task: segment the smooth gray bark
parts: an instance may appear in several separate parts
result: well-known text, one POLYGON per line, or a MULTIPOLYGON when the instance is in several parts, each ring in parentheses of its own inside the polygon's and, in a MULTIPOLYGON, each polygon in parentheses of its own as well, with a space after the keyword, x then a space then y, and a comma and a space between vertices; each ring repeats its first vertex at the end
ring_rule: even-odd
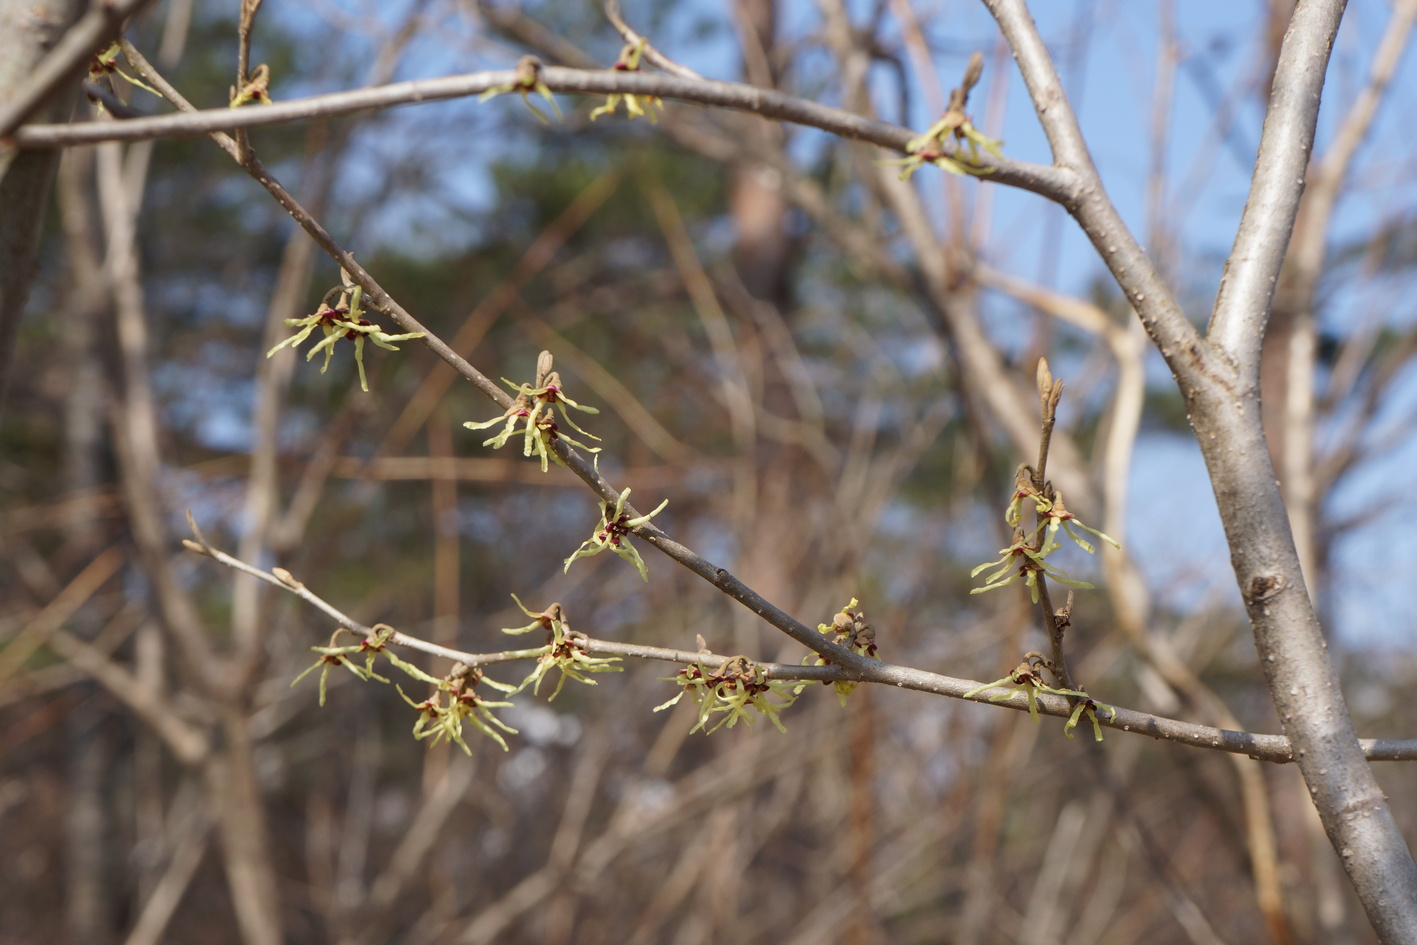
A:
POLYGON ((1303 192, 1330 50, 1345 8, 1345 0, 1303 0, 1296 7, 1278 59, 1251 190, 1205 339, 1190 325, 1148 257, 1122 223, 1103 188, 1050 59, 1023 0, 984 0, 1011 44, 1058 165, 1083 177, 1081 197, 1067 206, 1100 253, 1176 377, 1209 472, 1239 585, 1272 697, 1321 820, 1373 927, 1385 943, 1417 943, 1417 868, 1361 750, 1309 595, 1265 438, 1260 409, 1259 356, 1270 307, 1303 192))
POLYGON ((1290 525, 1264 437, 1259 401, 1259 363, 1263 332, 1302 196, 1329 54, 1345 7, 1344 0, 1310 0, 1298 4, 1281 48, 1250 195, 1216 301, 1208 333, 1212 370, 1183 385, 1192 408, 1192 422, 1210 473, 1240 587, 1273 700, 1326 831, 1376 931, 1385 943, 1417 943, 1417 867, 1361 749, 1305 583, 1290 525))

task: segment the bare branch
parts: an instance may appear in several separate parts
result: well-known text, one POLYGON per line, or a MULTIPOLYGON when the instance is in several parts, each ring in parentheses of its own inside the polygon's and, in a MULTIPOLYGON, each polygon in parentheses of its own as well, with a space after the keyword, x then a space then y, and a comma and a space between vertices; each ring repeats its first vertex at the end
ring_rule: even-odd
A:
POLYGON ((251 73, 249 62, 250 47, 255 18, 262 4, 262 0, 242 0, 238 30, 238 45, 237 90, 249 81, 251 73))
POLYGON ((1059 168, 1076 173, 1079 185, 1074 200, 1061 201, 1083 229, 1173 370, 1183 379, 1204 371, 1209 351, 1201 346, 1198 333, 1186 318, 1167 283, 1126 226, 1109 198, 1095 167, 1059 77, 1024 0, 984 0, 1012 48, 1059 168))
MULTIPOLYGON (((368 110, 473 96, 517 82, 518 72, 503 70, 410 81, 237 109, 210 109, 191 114, 61 125, 29 125, 17 131, 13 139, 20 148, 53 148, 103 141, 196 136, 217 131, 234 131, 337 116, 368 110)), ((539 74, 550 91, 589 95, 630 94, 659 97, 747 112, 764 118, 819 128, 844 138, 865 141, 903 154, 915 132, 771 90, 743 84, 620 71, 544 67, 539 74)), ((981 155, 978 164, 992 181, 1025 189, 1066 204, 1078 197, 1075 176, 1063 169, 981 155)))
POLYGON ((1347 110, 1330 146, 1311 175, 1302 211, 1303 217, 1296 229, 1291 257, 1299 278, 1307 280, 1310 292, 1321 270, 1329 219, 1338 198, 1340 187, 1360 146, 1365 140, 1407 46, 1417 15, 1417 0, 1399 0, 1393 7, 1392 15, 1372 62, 1368 83, 1347 110))
POLYGON ((1298 5, 1280 53, 1252 190, 1211 320, 1212 339, 1226 361, 1216 361, 1217 372, 1182 385, 1191 406, 1192 420, 1213 484, 1237 579, 1276 710, 1292 742, 1313 803, 1373 926, 1384 942, 1417 943, 1417 867, 1359 745, 1305 580, 1267 447, 1257 396, 1261 337, 1300 199, 1327 57, 1343 8, 1342 0, 1309 0, 1298 5))
POLYGON ((204 813, 194 812, 188 817, 170 861, 160 880, 145 903, 123 945, 159 945, 205 853, 210 837, 210 821, 204 813))
POLYGON ((1225 267, 1206 336, 1234 365, 1243 384, 1257 383, 1260 350, 1264 329, 1303 193, 1329 54, 1347 0, 1310 0, 1297 5, 1277 65, 1250 192, 1233 247, 1225 267))
MULTIPOLYGON (((170 569, 170 543, 160 489, 162 463, 159 409, 150 370, 151 334, 137 246, 137 218, 141 195, 137 187, 129 185, 117 145, 100 148, 98 186, 103 220, 108 232, 107 268, 113 289, 118 354, 123 361, 122 395, 110 407, 115 446, 134 539, 152 581, 163 625, 180 647, 189 672, 215 690, 225 687, 240 689, 242 683, 217 665, 216 653, 199 610, 189 591, 170 569)), ((146 172, 146 155, 140 166, 146 172)))
MULTIPOLYGON (((1116 707, 1111 713, 1098 712, 1099 720, 1105 727, 1196 747, 1248 755, 1257 760, 1284 763, 1294 760, 1287 737, 1214 728, 1116 707)), ((814 666, 765 662, 757 664, 773 679, 828 682, 864 681, 957 698, 980 688, 980 683, 862 657, 841 647, 831 648, 855 658, 856 667, 834 664, 814 666)), ((222 552, 208 544, 189 514, 189 521, 198 540, 184 542, 190 550, 213 558, 219 563, 290 592, 354 632, 368 637, 375 635, 375 629, 358 623, 319 597, 283 569, 265 572, 222 552)), ((694 651, 623 643, 578 636, 578 642, 589 655, 658 660, 674 663, 721 662, 728 658, 706 650, 694 651)), ((535 649, 474 654, 437 645, 389 628, 380 628, 390 643, 476 667, 536 658, 543 650, 535 649)), ((1417 760, 1417 740, 1377 739, 1362 741, 1364 754, 1371 760, 1417 760)), ((1067 698, 1037 695, 1037 710, 1052 717, 1068 718, 1074 710, 1067 698)), ((987 698, 988 690, 971 698, 975 701, 1028 712, 1028 698, 1020 691, 997 701, 987 698)))
MULTIPOLYGON (((250 47, 255 18, 262 4, 262 0, 242 0, 238 31, 238 59, 235 84, 231 88, 230 98, 232 104, 242 104, 250 93, 259 101, 269 101, 268 89, 269 69, 264 65, 258 66, 256 70, 250 70, 250 47)), ((238 161, 244 162, 249 153, 249 145, 244 131, 237 131, 236 136, 238 151, 238 161)))
POLYGON ((693 70, 673 61, 649 44, 647 40, 627 24, 623 18, 620 3, 616 0, 606 0, 605 11, 607 18, 628 44, 644 43, 643 58, 672 75, 687 79, 702 80, 702 76, 693 70))
POLYGON ((125 560, 120 546, 110 547, 92 560, 58 595, 17 634, 9 639, 0 653, 0 687, 23 665, 27 658, 57 630, 61 628, 117 570, 125 560))
POLYGON ((47 643, 53 650, 103 686, 112 695, 125 705, 157 734, 176 758, 186 764, 198 764, 206 759, 211 747, 207 733, 200 728, 180 718, 162 695, 140 682, 134 674, 89 644, 63 630, 56 630, 47 643))
POLYGON ((1385 942, 1417 942, 1417 869, 1358 745, 1304 580, 1265 441, 1257 394, 1261 338, 1302 193, 1329 51, 1344 8, 1343 0, 1300 1, 1280 52, 1251 193, 1218 295, 1206 342, 1197 336, 1149 259, 1123 227, 1102 188, 1043 44, 1022 0, 985 0, 1012 46, 1059 163, 1078 172, 1083 179, 1083 199, 1068 206, 1102 256, 1179 381, 1213 483, 1235 571, 1276 709, 1290 737, 1317 810, 1373 925, 1385 942))
MULTIPOLYGON (((20 320, 24 312, 38 265, 37 250, 58 156, 16 153, 9 138, 0 136, 0 204, 5 211, 0 217, 0 412, 3 408, 9 385, 20 320)), ((5 121, 18 125, 26 114, 50 121, 66 120, 73 103, 69 96, 50 96, 32 82, 34 72, 45 60, 46 50, 61 42, 64 29, 81 15, 83 5, 77 0, 38 0, 0 5, 0 112, 16 109, 5 121), (37 96, 36 102, 47 102, 40 112, 23 100, 37 96)))

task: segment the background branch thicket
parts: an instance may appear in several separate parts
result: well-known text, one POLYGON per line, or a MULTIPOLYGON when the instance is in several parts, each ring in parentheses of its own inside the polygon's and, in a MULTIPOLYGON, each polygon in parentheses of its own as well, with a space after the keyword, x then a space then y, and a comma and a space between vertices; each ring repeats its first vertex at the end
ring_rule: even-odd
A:
POLYGON ((7 942, 718 942, 1240 942, 1417 941, 1417 873, 1403 838, 1414 830, 1411 632, 1391 537, 1411 454, 1412 342, 1412 169, 1392 137, 1417 83, 1402 82, 1416 1, 1335 2, 1271 3, 1241 24, 1165 1, 1124 11, 1084 1, 1068 17, 1004 0, 965 9, 752 0, 579 8, 422 0, 362 9, 245 2, 227 14, 173 0, 130 19, 116 51, 89 67, 142 4, 0 3, 0 436, 0 940, 7 942), (1074 516, 1122 542, 1088 558, 1057 530, 1074 516), (300 356, 332 332, 352 330, 402 350, 337 341, 326 373, 300 356), (1034 578, 992 570, 983 594, 969 571, 1002 554, 1034 578), (568 414, 595 442, 550 411, 561 394, 601 411, 568 414), (1060 594, 1055 568, 1098 587, 1060 594))

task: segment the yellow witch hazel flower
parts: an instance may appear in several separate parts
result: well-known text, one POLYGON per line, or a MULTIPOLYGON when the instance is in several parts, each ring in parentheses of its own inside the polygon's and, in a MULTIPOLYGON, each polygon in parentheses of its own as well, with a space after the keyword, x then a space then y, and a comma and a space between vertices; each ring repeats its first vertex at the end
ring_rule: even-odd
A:
POLYGON ((951 110, 922 135, 907 142, 906 147, 909 157, 882 163, 902 165, 901 180, 906 180, 920 167, 928 163, 954 174, 980 176, 991 173, 993 169, 980 164, 980 147, 997 158, 1002 158, 1001 141, 989 138, 974 128, 969 118, 963 112, 951 110), (944 144, 947 136, 953 136, 957 142, 968 146, 969 156, 965 157, 958 146, 950 151, 945 150, 944 144))
POLYGON ((1039 602, 1038 581, 1042 575, 1074 588, 1093 589, 1090 583, 1073 579, 1044 559, 1062 546, 1055 536, 1061 527, 1083 551, 1094 553, 1096 547, 1073 531, 1075 526, 1118 548, 1119 544, 1106 534, 1082 524, 1064 505, 1062 494, 1046 483, 1041 491, 1034 483, 1034 469, 1023 463, 1016 473, 1015 490, 1005 514, 1006 523, 1014 528, 1014 538, 1010 546, 1001 550, 999 559, 981 564, 972 570, 971 578, 991 568, 995 569, 985 577, 985 585, 971 590, 972 595, 1006 586, 1023 577, 1034 604, 1039 602), (1022 524, 1022 506, 1025 501, 1032 501, 1039 520, 1037 527, 1030 533, 1025 533, 1022 524))
POLYGON ((482 430, 502 424, 504 429, 481 444, 500 450, 520 428, 523 435, 524 456, 538 455, 543 473, 549 470, 548 460, 565 465, 551 446, 558 439, 591 453, 599 453, 599 447, 591 447, 571 437, 562 430, 553 413, 553 407, 558 410, 565 424, 580 434, 594 440, 600 439, 577 425, 566 408, 570 407, 590 414, 599 414, 598 409, 578 403, 564 394, 559 373, 553 370, 553 358, 548 350, 539 354, 535 385, 515 384, 503 377, 503 383, 516 392, 518 396, 502 415, 486 421, 463 423, 467 429, 482 430))
POLYGON ((971 699, 990 689, 1005 687, 1004 690, 989 697, 988 702, 999 702, 1020 691, 1026 695, 1030 717, 1038 723, 1037 696, 1042 693, 1078 699, 1064 730, 1065 735, 1070 738, 1081 717, 1085 714, 1093 726, 1096 741, 1103 741, 1100 722, 1096 714, 1100 709, 1115 717, 1115 711, 1112 707, 1095 702, 1085 691, 1055 688, 1045 683, 1041 674, 1041 668, 1051 668, 1051 664, 1040 653, 1033 652, 1026 654, 1022 662, 1006 676, 964 693, 962 698, 971 699))
POLYGON ((352 645, 338 646, 334 644, 340 635, 349 632, 342 628, 337 629, 328 646, 317 646, 310 649, 320 655, 316 662, 297 676, 291 683, 292 688, 316 669, 320 669, 319 686, 319 704, 322 708, 326 702, 328 675, 335 666, 343 666, 360 679, 366 681, 373 679, 388 684, 388 679, 374 672, 374 663, 377 655, 386 652, 386 642, 394 629, 381 624, 372 636, 352 645), (363 654, 365 658, 363 666, 354 662, 351 656, 363 654))
POLYGON ((125 82, 161 98, 161 93, 134 76, 122 70, 118 65, 121 49, 118 43, 114 43, 105 51, 96 55, 90 62, 88 73, 89 81, 98 84, 114 75, 120 76, 125 82))
POLYGON ((1085 715, 1091 722, 1094 732, 1094 739, 1099 742, 1104 741, 1101 726, 1096 712, 1100 710, 1107 712, 1110 719, 1115 719, 1116 713, 1112 707, 1098 703, 1085 695, 1079 700, 1064 727, 1064 734, 1069 738, 1073 738, 1073 730, 1077 725, 1081 716, 1085 715))
MULTIPOLYGON (((841 611, 834 615, 831 624, 819 623, 816 629, 823 635, 835 634, 834 643, 844 646, 863 656, 874 658, 877 652, 874 629, 867 620, 864 611, 860 610, 858 601, 854 596, 841 611)), ((836 681, 829 684, 834 687, 841 705, 845 708, 848 696, 860 685, 853 681, 836 681)), ((817 653, 804 658, 803 665, 828 665, 831 661, 817 653)), ((806 684, 798 684, 793 691, 795 696, 806 688, 806 684)))
POLYGON ((1040 510, 1046 521, 1045 546, 1059 547, 1060 543, 1056 541, 1055 536, 1060 526, 1064 529, 1070 538, 1081 548, 1090 554, 1095 552, 1094 546, 1076 533, 1072 528, 1075 526, 1120 550, 1120 544, 1107 535, 1082 523, 1064 506, 1062 493, 1056 491, 1047 510, 1040 510))
POLYGON ((612 664, 620 662, 620 657, 595 658, 588 655, 584 648, 586 635, 570 629, 561 603, 553 603, 542 613, 531 612, 514 593, 513 599, 524 613, 534 619, 531 624, 518 628, 503 628, 502 633, 518 635, 540 628, 550 633, 550 641, 537 652, 537 666, 515 690, 513 694, 531 686, 535 695, 539 693, 540 683, 553 668, 560 670, 560 678, 548 701, 555 699, 560 692, 567 677, 588 685, 597 685, 596 681, 587 677, 585 673, 620 672, 623 668, 612 664))
POLYGON ((396 686, 403 699, 420 713, 412 731, 416 740, 431 739, 430 745, 446 740, 456 743, 466 754, 471 755, 471 750, 462 735, 464 724, 469 724, 499 744, 505 752, 510 749, 499 731, 511 734, 519 733, 499 719, 491 710, 512 707, 514 703, 486 699, 477 693, 476 687, 483 682, 503 692, 514 692, 518 688, 486 678, 479 669, 458 663, 450 675, 442 680, 424 677, 439 687, 430 697, 420 702, 414 702, 401 688, 396 686))
POLYGON ((732 728, 740 719, 751 726, 754 712, 767 717, 779 731, 786 732, 778 713, 795 702, 797 686, 792 683, 768 679, 760 666, 743 655, 728 658, 717 670, 710 671, 700 662, 686 666, 675 676, 663 680, 675 682, 684 687, 677 695, 652 710, 658 712, 677 704, 686 694, 699 707, 698 718, 690 733, 703 729, 708 735, 722 727, 732 728), (704 728, 714 715, 723 715, 712 727, 704 728), (768 700, 768 695, 776 695, 786 701, 779 704, 768 700))
POLYGON ((909 157, 881 163, 903 166, 900 178, 905 181, 918 169, 929 162, 953 174, 980 176, 993 170, 981 165, 980 148, 1001 159, 1003 142, 987 137, 976 129, 964 109, 970 90, 978 82, 983 66, 983 56, 976 50, 969 61, 961 86, 953 90, 948 109, 924 134, 908 141, 905 146, 909 157), (946 140, 953 138, 954 146, 947 151, 946 140))
POLYGON ((246 79, 239 88, 234 86, 230 88, 230 96, 229 107, 235 109, 254 102, 260 104, 273 104, 269 93, 270 71, 268 64, 260 64, 250 71, 246 79))
MULTIPOLYGON (((642 96, 626 93, 609 94, 605 104, 593 110, 589 115, 592 122, 603 115, 611 115, 615 113, 619 105, 623 100, 629 118, 646 117, 652 124, 657 122, 656 109, 663 112, 663 104, 660 98, 653 96, 642 96)), ((616 62, 612 67, 612 71, 631 72, 640 72, 640 61, 648 42, 642 38, 638 41, 626 44, 622 49, 616 62)))
POLYGON ((305 317, 284 319, 287 326, 300 329, 297 333, 276 345, 267 352, 268 358, 287 346, 298 348, 318 327, 324 332, 324 338, 307 352, 307 361, 323 350, 325 358, 321 368, 321 374, 327 372, 333 353, 333 346, 341 339, 353 340, 361 387, 364 392, 369 391, 363 360, 364 343, 366 339, 385 349, 395 351, 400 349, 391 343, 425 337, 423 332, 396 334, 387 333, 378 325, 364 317, 362 288, 353 284, 347 272, 341 270, 342 286, 329 290, 316 313, 305 317), (332 308, 328 301, 338 293, 340 299, 332 308))
POLYGON ((579 558, 593 556, 608 549, 636 567, 643 580, 648 581, 647 567, 638 552, 629 540, 629 536, 635 528, 647 523, 668 505, 667 499, 649 513, 633 517, 624 509, 631 490, 627 487, 618 497, 615 503, 603 503, 601 521, 595 533, 580 546, 565 562, 563 571, 568 571, 570 564, 579 558))
POLYGON ((1011 546, 1001 549, 1002 558, 979 565, 971 571, 971 577, 976 577, 981 572, 992 567, 997 569, 986 576, 984 586, 971 589, 971 594, 978 594, 1010 585, 1021 577, 1030 591, 1032 602, 1039 603, 1038 581, 1041 574, 1063 584, 1080 589, 1093 589, 1095 585, 1071 578, 1064 572, 1043 560, 1047 553, 1058 548, 1057 544, 1037 549, 1030 547, 1033 535, 1025 536, 1019 529, 1011 546))
POLYGON ((536 56, 526 55, 519 60, 516 69, 516 77, 512 83, 492 88, 481 94, 478 101, 485 102, 500 94, 514 92, 519 92, 526 107, 542 122, 549 124, 547 116, 530 101, 529 93, 535 92, 549 103, 558 120, 562 118, 561 112, 541 74, 543 65, 536 56))

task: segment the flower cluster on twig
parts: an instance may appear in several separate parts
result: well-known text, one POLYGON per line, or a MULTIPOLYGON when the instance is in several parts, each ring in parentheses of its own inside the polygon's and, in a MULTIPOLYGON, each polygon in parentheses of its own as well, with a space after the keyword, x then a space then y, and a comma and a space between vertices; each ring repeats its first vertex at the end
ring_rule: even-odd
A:
POLYGON ((905 143, 909 157, 884 163, 902 166, 901 179, 906 180, 918 169, 928 163, 954 174, 977 176, 990 173, 992 169, 981 164, 980 148, 1002 159, 1002 142, 989 138, 977 130, 965 110, 968 95, 982 73, 983 57, 977 50, 971 58, 960 86, 952 90, 950 103, 944 114, 921 135, 905 143), (953 143, 948 149, 945 144, 951 138, 953 143))
MULTIPOLYGON (((387 683, 388 679, 374 672, 374 664, 377 654, 386 653, 386 642, 393 632, 392 628, 382 624, 374 629, 374 634, 353 645, 337 646, 336 641, 341 635, 350 632, 345 627, 338 628, 332 636, 328 646, 315 646, 310 649, 321 656, 316 662, 296 677, 291 684, 292 688, 317 668, 321 670, 319 682, 319 706, 324 707, 326 700, 328 675, 335 666, 343 666, 364 682, 372 679, 387 683), (361 653, 365 658, 362 665, 355 663, 350 657, 361 653)), ((396 661, 397 666, 403 661, 396 661)))
POLYGON ((306 353, 306 360, 312 360, 318 352, 324 351, 325 358, 321 368, 321 374, 327 372, 333 353, 333 347, 341 339, 353 340, 361 387, 367 393, 369 389, 363 359, 364 341, 368 339, 378 346, 393 351, 400 350, 392 342, 424 338, 424 332, 390 334, 364 316, 362 287, 354 285, 347 272, 341 269, 342 285, 328 291, 314 315, 285 319, 286 326, 300 329, 295 334, 271 348, 267 357, 288 346, 298 348, 319 327, 325 336, 306 353), (328 302, 337 294, 339 299, 332 307, 328 302))
POLYGON ((474 689, 480 682, 506 693, 513 693, 520 688, 485 678, 481 670, 458 663, 449 674, 441 679, 398 657, 387 645, 396 632, 391 626, 380 624, 372 628, 371 634, 353 645, 335 645, 340 636, 352 632, 342 626, 336 630, 327 646, 311 647, 320 657, 292 682, 292 687, 318 668, 320 672, 319 705, 325 705, 329 672, 340 665, 363 681, 376 680, 387 684, 391 680, 375 672, 375 661, 380 655, 411 678, 438 687, 424 702, 415 702, 396 684, 399 693, 421 713, 413 731, 415 738, 450 739, 470 754, 470 749, 462 737, 463 723, 468 722, 507 750, 508 746, 497 730, 515 734, 514 730, 496 718, 490 709, 511 707, 511 702, 485 700, 474 689), (355 660, 362 655, 362 663, 355 660))
POLYGON ((549 634, 548 642, 536 655, 536 667, 511 694, 522 691, 531 685, 534 694, 539 694, 540 683, 553 668, 559 670, 560 674, 557 684, 547 701, 554 700, 561 691, 567 678, 589 685, 598 684, 585 673, 620 672, 623 668, 614 664, 620 662, 620 657, 594 658, 585 653, 586 635, 572 630, 567 622, 564 609, 559 602, 553 603, 543 612, 531 612, 514 593, 513 598, 524 613, 533 619, 532 623, 520 628, 502 628, 503 633, 516 635, 542 628, 549 634))
POLYGON ((482 445, 500 449, 520 430, 523 438, 523 455, 529 457, 534 453, 539 457, 543 473, 549 470, 548 460, 565 465, 551 445, 559 439, 590 453, 598 453, 600 448, 589 446, 573 438, 563 431, 554 413, 558 410, 564 423, 578 433, 593 440, 600 439, 575 423, 568 411, 568 407, 592 414, 599 414, 598 409, 578 403, 564 394, 560 375, 553 368, 553 359, 550 351, 542 351, 539 356, 535 384, 517 384, 503 378, 503 382, 518 395, 502 415, 485 421, 465 422, 464 427, 474 430, 483 430, 503 424, 500 432, 484 441, 482 445))
POLYGON ((647 523, 667 506, 668 500, 663 500, 652 512, 632 517, 626 509, 626 503, 631 490, 627 486, 614 503, 607 502, 602 505, 601 520, 595 532, 565 561, 563 571, 568 571, 570 565, 579 558, 593 556, 608 549, 636 567, 643 580, 648 581, 647 567, 629 538, 634 529, 647 523))
POLYGON ((272 100, 269 94, 270 71, 268 65, 260 64, 253 69, 239 88, 234 86, 230 90, 229 108, 237 108, 253 102, 260 104, 271 104, 272 100))
MULTIPOLYGON (((607 96, 606 103, 590 112, 592 122, 603 115, 613 115, 622 101, 630 118, 645 117, 652 123, 657 123, 656 109, 663 111, 663 101, 657 96, 643 96, 627 93, 615 93, 607 96)), ((639 41, 625 44, 612 68, 613 71, 628 72, 640 72, 640 61, 648 43, 642 37, 639 41)))
POLYGON ((500 733, 517 734, 517 730, 503 722, 490 710, 511 707, 512 702, 487 700, 476 692, 478 683, 486 683, 504 692, 512 692, 517 688, 485 678, 481 670, 458 662, 448 677, 440 680, 427 677, 439 687, 430 697, 420 702, 415 702, 399 688, 400 696, 420 713, 413 729, 415 740, 431 739, 430 745, 446 739, 456 744, 470 756, 471 750, 462 736, 463 725, 468 723, 508 751, 508 745, 500 733))
POLYGON ((779 731, 786 732, 778 713, 795 702, 798 687, 793 683, 768 679, 761 666, 744 656, 727 658, 716 670, 710 671, 700 662, 686 666, 676 676, 665 679, 677 683, 683 688, 676 696, 655 708, 656 713, 675 705, 686 695, 698 706, 698 719, 690 733, 703 729, 708 735, 722 727, 732 728, 740 719, 751 726, 754 712, 768 718, 779 731), (723 716, 710 727, 704 728, 715 715, 723 716), (785 701, 776 703, 769 700, 768 695, 775 695, 785 701))
MULTIPOLYGON (((94 56, 90 63, 88 71, 88 80, 96 84, 101 84, 106 80, 112 88, 112 76, 117 75, 129 84, 162 98, 162 94, 146 83, 121 69, 118 64, 121 49, 118 43, 114 43, 108 49, 94 56)), ((117 95, 117 88, 113 89, 117 95)))
POLYGON ((1092 590, 1093 584, 1072 578, 1044 559, 1063 546, 1056 536, 1061 527, 1084 552, 1095 553, 1095 547, 1075 531, 1075 526, 1116 547, 1120 547, 1113 538, 1080 522, 1064 505, 1062 495, 1048 483, 1038 486, 1034 468, 1022 463, 1016 473, 1015 490, 1005 514, 1005 520, 1014 530, 1013 540, 1009 546, 1000 550, 1001 558, 981 564, 971 571, 971 578, 993 567, 985 579, 985 585, 970 590, 973 595, 1009 585, 1022 577, 1034 603, 1039 603, 1039 580, 1043 575, 1071 587, 1092 590), (1022 522, 1022 508, 1025 501, 1032 502, 1039 522, 1032 532, 1025 532, 1022 522))
POLYGON ((1039 652, 1031 652, 1006 676, 965 693, 962 698, 971 699, 990 689, 1007 686, 1004 691, 989 697, 989 702, 998 702, 1020 691, 1026 694, 1030 716, 1036 724, 1039 720, 1037 708, 1037 694, 1043 693, 1076 699, 1073 711, 1064 729, 1065 735, 1070 738, 1081 717, 1085 715, 1091 721, 1096 741, 1103 741, 1101 726, 1096 713, 1099 709, 1115 715, 1111 707, 1096 702, 1082 690, 1055 688, 1044 682, 1041 672, 1044 668, 1053 671, 1052 663, 1039 652))
POLYGON ((542 78, 542 63, 536 56, 526 55, 519 60, 516 69, 516 76, 514 82, 489 89, 480 95, 478 101, 485 102, 498 95, 518 91, 525 106, 542 122, 549 124, 549 118, 529 99, 529 93, 537 93, 549 103, 558 120, 562 118, 562 114, 549 88, 542 78))
MULTIPOLYGON (((859 602, 854 596, 843 609, 833 616, 832 623, 819 623, 816 630, 823 635, 834 635, 833 642, 866 657, 875 658, 877 649, 874 629, 867 620, 863 610, 859 610, 859 602)), ((823 682, 833 686, 842 706, 846 706, 847 698, 860 684, 852 681, 823 682)), ((804 658, 803 665, 829 665, 832 661, 818 653, 804 658)), ((794 688, 794 694, 800 693, 807 686, 800 684, 794 688)))
POLYGON ((971 589, 973 595, 1009 585, 1022 576, 1034 604, 1044 603, 1044 620, 1053 654, 1052 659, 1031 651, 1008 676, 964 694, 968 699, 990 688, 1009 685, 1008 691, 989 698, 995 702, 1018 690, 1026 693, 1030 715, 1037 721, 1036 695, 1043 692, 1066 697, 1074 707, 1064 731, 1068 738, 1084 714, 1092 722, 1096 739, 1102 740, 1097 709, 1112 710, 1093 701, 1072 677, 1066 663, 1063 645, 1065 631, 1071 624, 1073 594, 1070 589, 1065 606, 1054 611, 1045 585, 1048 577, 1073 588, 1092 589, 1091 584, 1073 579, 1044 559, 1062 546, 1057 534, 1061 528, 1082 549, 1093 554, 1096 548, 1074 530, 1075 526, 1118 548, 1114 539, 1079 522, 1064 504, 1062 495, 1043 477, 1064 383, 1053 376, 1045 358, 1038 361, 1037 382, 1041 415, 1041 426, 1038 468, 1023 463, 1016 469, 1014 490, 1004 516, 1014 535, 1010 545, 1000 551, 1002 558, 977 566, 971 573, 972 578, 993 567, 982 587, 971 589), (1032 503, 1036 523, 1032 531, 1024 531, 1024 505, 1032 503), (1047 670, 1060 685, 1050 687, 1041 677, 1040 670, 1047 670))

